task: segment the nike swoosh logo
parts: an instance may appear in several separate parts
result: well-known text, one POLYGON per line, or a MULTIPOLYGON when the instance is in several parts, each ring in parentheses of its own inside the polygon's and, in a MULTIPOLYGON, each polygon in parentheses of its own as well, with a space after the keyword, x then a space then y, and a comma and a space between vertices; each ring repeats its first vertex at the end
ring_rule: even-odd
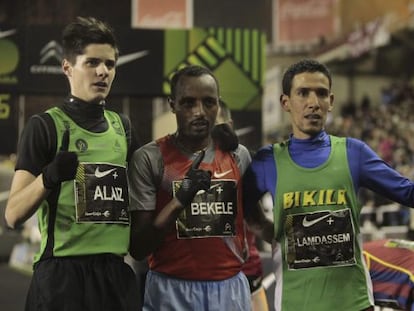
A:
POLYGON ((213 175, 215 178, 221 178, 230 173, 231 172, 233 171, 231 169, 224 172, 220 173, 219 173, 215 171, 213 175))
POLYGON ((254 131, 255 129, 255 127, 251 126, 247 126, 249 127, 239 128, 241 129, 236 129, 235 132, 237 136, 242 136, 254 131))
POLYGON ((119 66, 123 65, 132 61, 143 57, 149 54, 149 52, 148 50, 145 50, 141 51, 125 55, 120 55, 117 61, 117 66, 119 66))
POLYGON ((96 167, 95 173, 95 177, 100 178, 107 176, 107 175, 116 170, 116 168, 114 168, 104 171, 99 171, 99 167, 96 167))
MULTIPOLYGON (((222 186, 222 183, 217 183, 217 184, 210 186, 210 187, 208 191, 209 192, 211 192, 211 190, 220 186, 222 186)), ((199 190, 196 194, 197 195, 205 193, 206 191, 202 189, 203 190, 199 190)))
POLYGON ((16 29, 9 29, 11 30, 1 31, 0 32, 0 39, 12 35, 16 32, 16 29))
POLYGON ((318 218, 311 220, 307 220, 307 216, 306 215, 303 219, 303 221, 302 223, 303 227, 309 227, 313 225, 330 216, 331 216, 331 214, 327 214, 327 215, 322 216, 318 218))

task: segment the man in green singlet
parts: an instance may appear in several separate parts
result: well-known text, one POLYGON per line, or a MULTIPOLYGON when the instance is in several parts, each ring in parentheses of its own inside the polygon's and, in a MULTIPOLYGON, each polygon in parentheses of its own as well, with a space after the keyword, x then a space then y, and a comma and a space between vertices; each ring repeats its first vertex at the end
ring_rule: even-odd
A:
POLYGON ((105 100, 111 88, 118 57, 118 50, 113 31, 107 24, 94 18, 78 17, 74 22, 66 26, 63 32, 63 55, 62 68, 70 86, 70 93, 62 104, 30 118, 21 136, 18 149, 18 157, 5 214, 8 226, 16 228, 37 212, 40 231, 42 238, 40 248, 34 259, 34 272, 26 302, 26 310, 138 310, 138 289, 134 273, 123 257, 128 253, 129 235, 128 191, 126 168, 129 153, 135 146, 129 119, 122 115, 105 109, 105 100))

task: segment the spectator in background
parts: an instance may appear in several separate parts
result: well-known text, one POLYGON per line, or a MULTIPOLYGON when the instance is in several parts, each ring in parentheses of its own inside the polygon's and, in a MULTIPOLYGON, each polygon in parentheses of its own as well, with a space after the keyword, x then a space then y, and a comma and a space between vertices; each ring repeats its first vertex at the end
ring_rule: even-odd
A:
POLYGON ((167 135, 143 146, 135 152, 128 170, 129 174, 131 205, 131 233, 130 254, 139 261, 149 255, 149 269, 146 279, 144 302, 144 310, 218 310, 251 311, 249 284, 246 277, 241 270, 246 255, 241 192, 241 177, 250 161, 250 154, 246 148, 239 148, 233 153, 222 151, 212 143, 211 132, 216 120, 219 107, 219 86, 216 78, 208 69, 198 66, 189 66, 181 69, 174 74, 171 81, 171 96, 169 100, 172 111, 176 116, 177 126, 177 133, 167 135))
POLYGON ((248 223, 256 230, 262 229, 262 235, 266 241, 273 242, 276 268, 275 310, 311 310, 326 311, 373 310, 374 301, 371 289, 372 283, 362 257, 362 248, 359 224, 361 208, 357 194, 361 188, 367 188, 403 205, 414 207, 414 183, 387 165, 374 151, 361 141, 353 138, 328 135, 325 129, 327 114, 333 110, 334 99, 331 74, 325 66, 315 60, 302 60, 289 67, 283 76, 282 85, 283 93, 280 97, 281 108, 290 114, 292 134, 287 141, 266 146, 257 152, 243 178, 244 194, 244 207, 248 223), (274 205, 274 224, 264 221, 256 204, 266 192, 272 194, 274 205))
POLYGON ((129 237, 128 190, 126 168, 129 152, 135 148, 130 123, 127 117, 105 109, 105 102, 115 75, 118 50, 114 34, 110 26, 92 17, 79 17, 63 30, 63 54, 62 69, 69 81, 70 93, 61 106, 52 108, 29 119, 20 139, 17 162, 5 213, 7 224, 15 229, 37 212, 41 238, 41 246, 34 260, 34 271, 26 302, 26 310, 138 310, 137 298, 138 291, 135 276, 130 266, 123 261, 128 251, 129 237))
MULTIPOLYGON (((252 311, 267 311, 268 307, 266 295, 266 292, 262 285, 263 275, 263 270, 262 261, 256 242, 256 236, 248 227, 247 222, 244 225, 246 241, 248 250, 248 257, 243 266, 242 270, 248 278, 252 301, 252 311)), ((222 149, 233 152, 239 147, 238 138, 234 131, 233 122, 230 109, 228 107, 221 99, 220 102, 220 107, 217 119, 217 125, 213 130, 212 136, 220 147, 222 149)))

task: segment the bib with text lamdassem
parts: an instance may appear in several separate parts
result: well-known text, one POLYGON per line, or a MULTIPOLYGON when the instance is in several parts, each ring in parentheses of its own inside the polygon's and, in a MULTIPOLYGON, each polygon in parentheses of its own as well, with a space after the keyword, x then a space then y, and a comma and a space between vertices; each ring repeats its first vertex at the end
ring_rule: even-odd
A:
POLYGON ((285 224, 286 232, 286 259, 289 269, 297 269, 327 266, 337 266, 352 265, 356 263, 354 255, 354 233, 350 210, 347 209, 333 211, 329 210, 310 213, 287 215, 285 224))

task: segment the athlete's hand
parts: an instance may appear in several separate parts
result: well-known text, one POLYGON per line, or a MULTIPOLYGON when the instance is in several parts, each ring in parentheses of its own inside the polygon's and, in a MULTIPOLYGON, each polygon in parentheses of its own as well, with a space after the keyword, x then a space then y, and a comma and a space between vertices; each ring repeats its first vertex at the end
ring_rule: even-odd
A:
POLYGON ((239 142, 237 135, 228 123, 222 123, 214 126, 211 135, 214 141, 217 145, 222 151, 233 151, 237 149, 239 142))
POLYGON ((66 129, 63 135, 62 140, 61 146, 53 161, 49 164, 43 168, 42 175, 44 187, 48 189, 52 189, 57 186, 62 182, 74 179, 76 174, 78 164, 79 164, 76 152, 68 152, 69 140, 69 129, 66 129))
POLYGON ((197 158, 193 162, 190 168, 187 172, 182 182, 181 186, 177 192, 176 197, 184 207, 189 205, 199 190, 203 190, 208 191, 210 187, 211 181, 211 172, 199 169, 198 168, 204 157, 206 151, 201 151, 197 158))

